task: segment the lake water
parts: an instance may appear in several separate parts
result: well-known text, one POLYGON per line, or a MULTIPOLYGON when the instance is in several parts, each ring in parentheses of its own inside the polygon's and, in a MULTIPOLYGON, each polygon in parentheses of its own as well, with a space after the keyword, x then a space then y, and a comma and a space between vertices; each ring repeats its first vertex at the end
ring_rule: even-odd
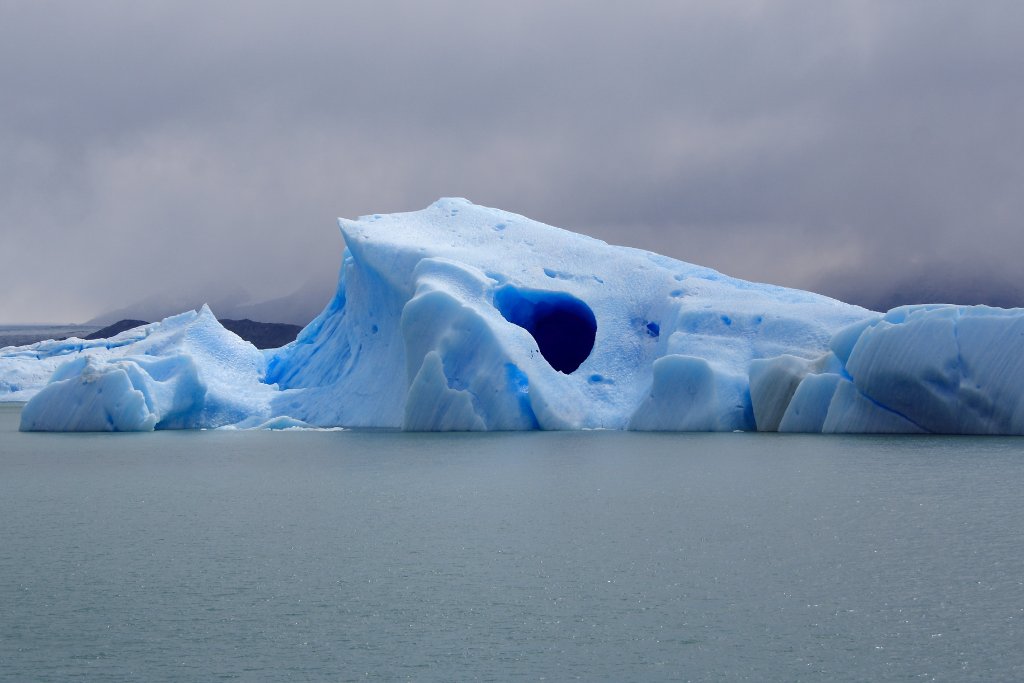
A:
POLYGON ((0 679, 13 681, 126 680, 710 680, 987 681, 1024 679, 1024 439, 759 435, 628 434, 605 432, 454 435, 371 432, 210 432, 103 435, 17 434, 18 408, 0 406, 0 679))
POLYGON ((62 339, 74 336, 82 337, 98 330, 100 326, 88 326, 69 324, 57 324, 53 325, 0 325, 0 348, 7 346, 17 346, 29 344, 48 339, 62 339))

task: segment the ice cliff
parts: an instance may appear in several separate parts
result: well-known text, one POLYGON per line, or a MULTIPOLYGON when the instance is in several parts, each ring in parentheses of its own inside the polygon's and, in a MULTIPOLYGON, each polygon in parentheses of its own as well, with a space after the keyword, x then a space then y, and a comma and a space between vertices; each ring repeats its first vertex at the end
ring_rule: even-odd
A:
MULTIPOLYGON (((811 293, 730 278, 712 270, 643 251, 619 247, 459 199, 442 199, 423 211, 339 221, 347 247, 334 299, 292 344, 263 354, 223 329, 207 311, 188 313, 149 327, 145 338, 108 339, 109 350, 75 350, 22 411, 22 429, 130 429, 312 425, 430 430, 621 429, 647 430, 1024 433, 1024 310, 945 306, 903 307, 882 315, 811 293)), ((10 358, 28 348, 0 350, 0 393, 15 371, 32 374, 10 358)))

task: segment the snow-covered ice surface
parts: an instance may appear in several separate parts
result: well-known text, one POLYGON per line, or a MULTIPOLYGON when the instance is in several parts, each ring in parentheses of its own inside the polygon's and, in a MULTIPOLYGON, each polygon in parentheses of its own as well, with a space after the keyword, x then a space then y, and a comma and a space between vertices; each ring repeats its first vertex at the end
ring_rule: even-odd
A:
MULTIPOLYGON (((262 354, 224 329, 206 311, 178 316, 125 334, 100 343, 112 348, 68 350, 59 355, 71 359, 24 408, 22 429, 126 429, 234 427, 373 427, 427 430, 620 429, 653 430, 1024 433, 1024 310, 945 306, 903 307, 882 315, 811 293, 734 279, 713 270, 639 250, 615 246, 460 199, 442 199, 423 211, 339 221, 347 247, 334 300, 289 346, 262 354), (155 335, 167 341, 146 344, 155 335)), ((56 353, 24 361, 27 347, 0 350, 0 388, 18 386, 22 396, 54 369, 56 353)))

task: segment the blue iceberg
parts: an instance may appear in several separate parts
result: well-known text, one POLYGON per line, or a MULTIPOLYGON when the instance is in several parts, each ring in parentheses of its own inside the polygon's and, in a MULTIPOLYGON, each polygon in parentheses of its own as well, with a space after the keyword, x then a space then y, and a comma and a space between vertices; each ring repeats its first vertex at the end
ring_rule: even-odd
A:
MULTIPOLYGON (((102 351, 74 350, 23 408, 22 430, 291 427, 355 427, 430 430, 632 429, 637 430, 856 432, 1024 434, 1024 310, 936 305, 897 308, 883 315, 808 292, 734 279, 716 271, 644 251, 616 246, 461 199, 442 199, 423 211, 339 221, 346 246, 335 297, 291 345, 262 353, 223 329, 208 310, 183 314, 151 326, 146 336, 102 351)), ((0 391, 18 363, 9 359, 20 351, 0 350, 0 391)))
MULTIPOLYGON (((208 307, 183 313, 153 324, 126 331, 113 338, 92 343, 76 339, 31 345, 40 357, 35 363, 51 364, 54 359, 67 358, 21 410, 22 431, 147 431, 155 429, 191 429, 217 427, 257 420, 268 414, 271 397, 281 393, 262 382, 266 362, 263 353, 221 326, 208 307)), ((0 361, 14 355, 0 351, 0 361)))

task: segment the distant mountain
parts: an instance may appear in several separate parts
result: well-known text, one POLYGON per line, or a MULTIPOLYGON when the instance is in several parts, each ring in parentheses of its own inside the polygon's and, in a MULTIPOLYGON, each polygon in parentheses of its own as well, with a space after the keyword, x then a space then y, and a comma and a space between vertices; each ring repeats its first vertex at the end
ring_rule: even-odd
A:
POLYGON ((249 294, 239 287, 226 290, 222 287, 196 287, 193 291, 168 291, 155 293, 126 306, 106 312, 86 321, 85 325, 107 326, 122 320, 140 320, 157 321, 185 311, 198 309, 205 303, 209 305, 212 311, 216 314, 232 317, 231 310, 248 302, 249 294))
POLYGON ((330 279, 322 278, 311 279, 300 288, 286 296, 261 302, 238 305, 222 312, 213 308, 216 315, 234 319, 272 320, 304 327, 323 310, 330 301, 338 284, 334 275, 330 279))
POLYGON ((302 327, 291 324, 257 322, 249 319, 236 320, 230 319, 219 319, 220 323, 227 329, 251 343, 259 349, 275 348, 283 346, 295 340, 302 327))
POLYGON ((123 319, 113 324, 103 328, 85 336, 84 339, 89 340, 109 338, 127 330, 148 324, 147 321, 132 319, 123 319))
POLYGON ((291 325, 304 326, 320 313, 330 300, 337 284, 333 276, 322 275, 311 279, 289 295, 265 301, 252 302, 248 293, 239 288, 224 291, 212 285, 189 292, 162 292, 148 296, 132 304, 96 316, 86 322, 86 326, 105 326, 121 320, 145 320, 156 321, 184 311, 197 309, 206 303, 220 320, 271 320, 291 325))
MULTIPOLYGON (((295 339, 302 328, 297 325, 290 324, 258 322, 248 319, 235 320, 231 319, 218 319, 222 326, 260 349, 277 348, 286 345, 295 339)), ((88 340, 108 338, 127 330, 148 324, 145 320, 125 319, 103 328, 83 337, 88 340)))

